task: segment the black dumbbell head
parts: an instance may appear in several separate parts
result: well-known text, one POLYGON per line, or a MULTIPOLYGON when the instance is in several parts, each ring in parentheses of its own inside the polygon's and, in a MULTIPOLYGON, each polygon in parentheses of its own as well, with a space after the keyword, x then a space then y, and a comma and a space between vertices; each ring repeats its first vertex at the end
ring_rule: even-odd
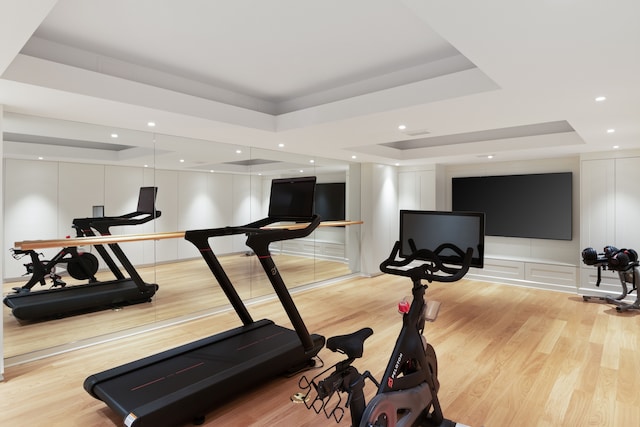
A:
POLYGON ((587 247, 589 248, 585 248, 582 252, 582 259, 584 264, 588 265, 592 265, 596 263, 597 258, 597 254, 596 250, 591 247, 587 247))
POLYGON ((609 259, 609 263, 613 270, 626 270, 630 262, 630 258, 628 254, 626 249, 621 249, 614 253, 609 259))
POLYGON ((619 250, 617 247, 613 246, 605 246, 604 249, 604 253, 607 258, 610 258, 614 256, 619 250))

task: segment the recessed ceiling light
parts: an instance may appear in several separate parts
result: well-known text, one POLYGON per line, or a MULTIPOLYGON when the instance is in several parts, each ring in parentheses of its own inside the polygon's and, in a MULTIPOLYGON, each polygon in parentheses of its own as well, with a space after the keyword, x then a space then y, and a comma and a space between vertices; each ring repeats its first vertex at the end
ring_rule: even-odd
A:
POLYGON ((210 171, 210 173, 214 173, 215 172, 212 168, 210 171))
POLYGON ((278 146, 280 148, 282 148, 286 145, 283 143, 279 143, 278 146))
POLYGON ((146 164, 145 163, 144 168, 148 168, 148 165, 146 164))
POLYGON ((236 150, 236 154, 241 154, 242 152, 242 150, 238 149, 236 150))
POLYGON ((614 145, 613 148, 613 149, 617 149, 620 147, 618 145, 614 145))
POLYGON ((395 163, 395 166, 400 166, 400 163, 395 163))
POLYGON ((41 155, 40 157, 39 155, 38 160, 43 160, 44 159, 41 155))
POLYGON ((495 157, 493 155, 489 155, 488 154, 487 159, 492 159, 495 157))
POLYGON ((352 159, 356 159, 358 157, 356 155, 352 155, 351 157, 352 159))
POLYGON ((148 127, 155 127, 156 125, 156 123, 152 121, 149 121, 147 124, 148 127))
POLYGON ((310 161, 309 159, 309 163, 313 164, 314 162, 315 164, 315 160, 311 159, 310 161))
POLYGON ((110 136, 115 139, 116 138, 118 138, 118 134, 116 133, 112 133, 110 136))
POLYGON ((180 163, 184 163, 186 161, 184 159, 180 159, 179 161, 180 163))
POLYGON ((599 96, 595 98, 595 101, 598 102, 602 102, 606 100, 606 97, 604 96, 599 96))
POLYGON ((607 129, 607 133, 612 134, 610 133, 615 133, 615 129, 611 128, 609 129, 607 129))
POLYGON ((301 169, 300 168, 299 172, 302 173, 305 171, 301 169))
POLYGON ((406 125, 402 124, 398 126, 399 131, 400 130, 404 130, 406 129, 406 125))

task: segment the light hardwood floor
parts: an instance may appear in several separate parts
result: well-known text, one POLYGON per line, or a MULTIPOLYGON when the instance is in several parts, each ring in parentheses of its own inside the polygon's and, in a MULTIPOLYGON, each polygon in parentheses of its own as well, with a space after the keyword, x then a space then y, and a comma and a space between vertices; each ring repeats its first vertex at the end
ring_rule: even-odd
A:
MULTIPOLYGON (((440 397, 446 417, 474 427, 535 426, 640 426, 640 317, 637 312, 619 313, 605 304, 584 302, 574 295, 465 280, 454 283, 430 285, 426 297, 441 301, 442 307, 437 322, 427 325, 426 336, 436 349, 439 363, 440 397)), ((81 386, 88 375, 239 325, 235 314, 228 312, 173 327, 88 348, 7 369, 4 383, 0 383, 0 425, 65 426, 119 426, 123 423, 107 406, 89 396, 81 386)), ((396 303, 410 293, 410 282, 405 278, 383 275, 373 278, 353 278, 339 283, 294 294, 294 298, 310 331, 329 336, 349 332, 365 326, 371 326, 375 333, 366 343, 364 357, 355 365, 380 378, 400 326, 396 303)), ((297 390, 297 377, 276 379, 252 390, 207 414, 205 426, 332 426, 333 422, 289 400, 297 390)), ((248 307, 256 319, 267 317, 283 325, 289 324, 277 301, 269 301, 248 307)), ((339 357, 325 349, 319 354, 327 364, 337 361, 339 357)), ((348 414, 340 425, 349 426, 348 414)), ((367 389, 370 396, 374 391, 370 385, 367 389)))

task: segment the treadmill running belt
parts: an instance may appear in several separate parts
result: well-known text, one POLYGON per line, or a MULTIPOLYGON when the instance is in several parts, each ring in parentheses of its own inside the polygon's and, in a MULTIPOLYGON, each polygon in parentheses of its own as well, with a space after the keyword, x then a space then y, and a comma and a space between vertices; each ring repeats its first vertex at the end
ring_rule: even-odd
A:
POLYGON ((145 366, 132 366, 129 370, 126 365, 96 375, 92 385, 85 383, 85 388, 91 387, 91 392, 122 416, 136 419, 136 425, 154 425, 150 422, 167 421, 167 417, 179 417, 183 421, 189 421, 212 409, 216 402, 214 396, 222 395, 226 398, 253 386, 259 382, 283 373, 310 358, 304 354, 297 334, 293 331, 264 320, 259 322, 260 327, 247 328, 243 327, 230 331, 220 340, 205 339, 169 351, 170 355, 166 357, 161 353, 151 357, 155 360, 145 366), (128 375, 126 371, 134 371, 135 375, 128 375))

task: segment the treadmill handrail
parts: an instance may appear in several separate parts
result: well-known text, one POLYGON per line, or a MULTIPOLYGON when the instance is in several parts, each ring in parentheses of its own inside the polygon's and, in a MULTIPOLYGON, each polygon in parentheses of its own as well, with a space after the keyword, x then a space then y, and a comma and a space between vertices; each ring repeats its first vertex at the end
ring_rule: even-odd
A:
POLYGON ((161 216, 161 210, 157 210, 152 212, 138 212, 138 211, 118 216, 110 217, 95 217, 77 218, 73 220, 73 227, 77 229, 79 227, 85 231, 87 226, 95 228, 99 230, 101 234, 108 233, 109 227, 116 226, 137 225, 146 223, 161 216))
MULTIPOLYGON (((77 218, 73 220, 73 227, 76 229, 77 237, 90 237, 96 235, 94 230, 97 230, 100 235, 104 236, 111 235, 110 227, 114 226, 143 224, 159 217, 162 213, 159 209, 152 212, 143 212, 137 211, 114 217, 97 217, 77 218)), ((138 288, 142 293, 146 292, 147 286, 144 281, 128 258, 124 253, 118 244, 114 242, 106 244, 111 250, 138 288)), ((113 259, 102 244, 93 245, 117 280, 122 280, 126 279, 124 275, 113 259)))
POLYGON ((274 223, 283 221, 283 218, 270 218, 250 224, 250 225, 260 227, 260 232, 249 234, 246 244, 258 254, 264 254, 260 247, 267 251, 270 243, 283 240, 296 239, 308 236, 319 226, 321 221, 320 216, 314 214, 306 227, 293 229, 265 229, 264 227, 274 223))
POLYGON ((185 239, 189 240, 193 240, 196 235, 198 239, 207 239, 212 237, 216 237, 240 234, 257 235, 261 236, 258 240, 264 240, 270 243, 276 241, 300 238, 309 235, 316 228, 320 225, 320 216, 314 215, 306 227, 297 229, 272 229, 264 228, 271 224, 287 220, 282 218, 266 218, 241 226, 229 226, 217 228, 190 230, 185 231, 185 239))
POLYGON ((249 224, 245 226, 185 231, 185 238, 196 246, 243 323, 247 325, 253 321, 246 307, 214 253, 208 240, 212 237, 244 233, 248 235, 246 243, 256 254, 272 286, 302 343, 305 352, 313 352, 315 348, 314 343, 269 252, 269 244, 276 241, 303 237, 310 234, 320 223, 319 215, 314 215, 306 227, 298 229, 269 229, 264 227, 275 222, 280 222, 283 218, 267 218, 249 224))

